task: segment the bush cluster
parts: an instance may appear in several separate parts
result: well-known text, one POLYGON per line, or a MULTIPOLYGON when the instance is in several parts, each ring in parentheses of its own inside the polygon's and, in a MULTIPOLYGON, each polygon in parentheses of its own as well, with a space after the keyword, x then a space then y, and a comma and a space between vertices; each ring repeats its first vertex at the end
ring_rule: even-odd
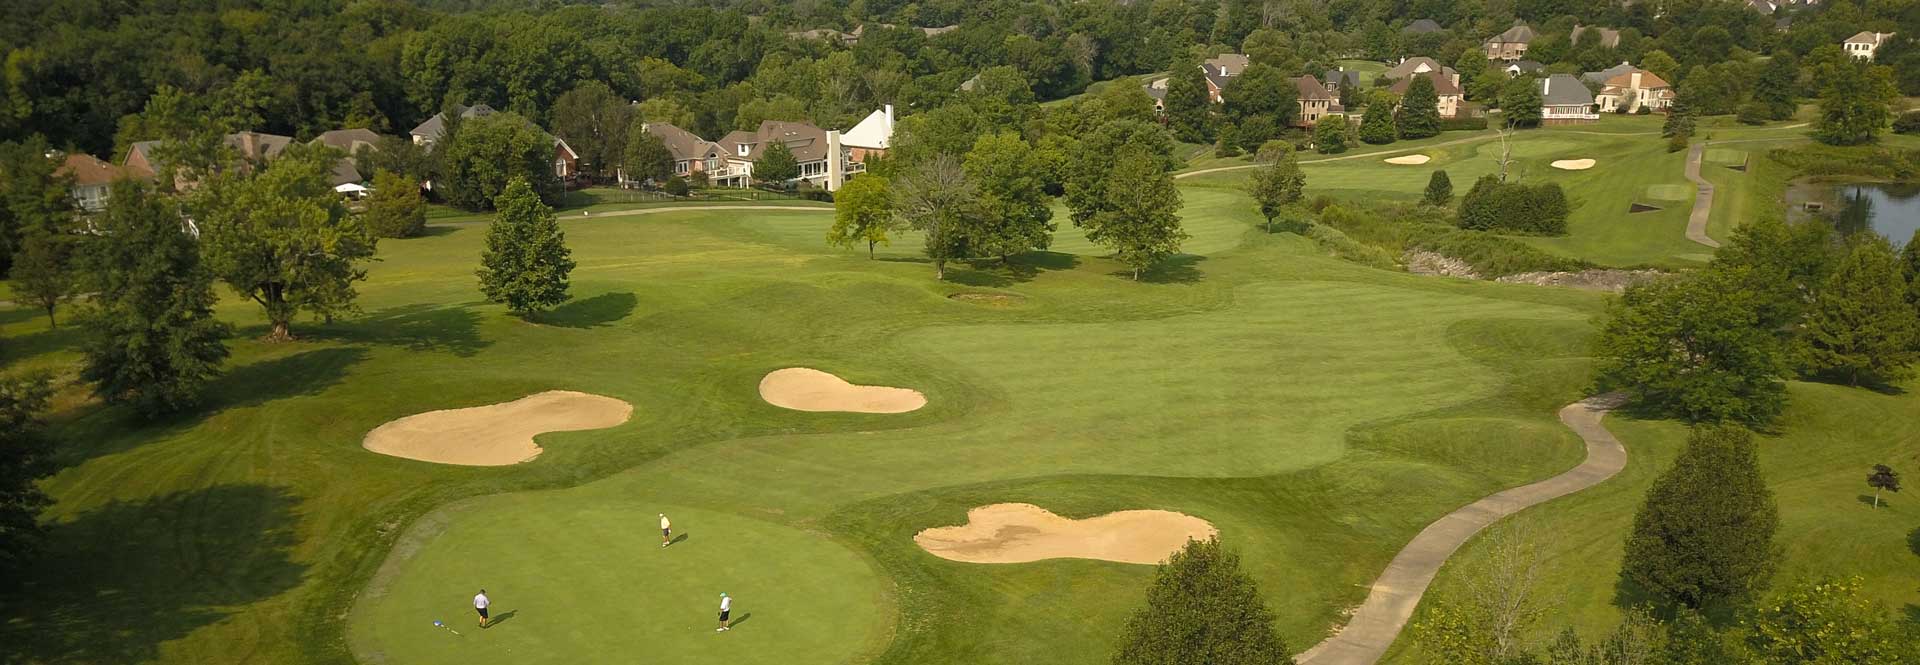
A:
POLYGON ((1494 230, 1527 234, 1558 235, 1565 233, 1570 206, 1564 192, 1557 183, 1548 183, 1533 185, 1501 182, 1493 175, 1480 178, 1462 200, 1457 223, 1462 228, 1476 230, 1494 230))
POLYGON ((1310 207, 1318 213, 1321 224, 1337 229, 1352 240, 1381 249, 1396 257, 1410 250, 1431 251, 1466 262, 1482 275, 1490 278, 1526 272, 1577 271, 1593 267, 1588 263, 1547 253, 1526 243, 1487 232, 1459 229, 1450 224, 1446 210, 1427 206, 1349 207, 1317 199, 1310 207))

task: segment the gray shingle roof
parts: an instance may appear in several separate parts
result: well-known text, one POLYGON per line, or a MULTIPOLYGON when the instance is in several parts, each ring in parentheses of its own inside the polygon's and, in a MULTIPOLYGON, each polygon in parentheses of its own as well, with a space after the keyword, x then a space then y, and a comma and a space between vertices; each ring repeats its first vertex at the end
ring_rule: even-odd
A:
POLYGON ((1542 93, 1542 106, 1581 106, 1594 104, 1593 94, 1579 79, 1569 74, 1555 74, 1539 81, 1542 93))
POLYGON ((1440 32, 1443 28, 1437 22, 1430 19, 1421 18, 1414 21, 1402 29, 1403 33, 1423 34, 1427 33, 1440 32))

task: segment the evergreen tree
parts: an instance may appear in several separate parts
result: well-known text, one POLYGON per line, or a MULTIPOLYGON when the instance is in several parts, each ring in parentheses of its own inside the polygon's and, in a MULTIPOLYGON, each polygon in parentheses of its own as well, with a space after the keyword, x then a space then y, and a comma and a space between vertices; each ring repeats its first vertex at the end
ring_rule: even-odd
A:
POLYGON ((72 201, 69 193, 72 178, 59 172, 60 161, 49 155, 52 148, 44 139, 34 137, 18 143, 0 143, 0 275, 10 272, 12 259, 22 250, 24 240, 37 230, 53 233, 66 232, 72 217, 72 201))
POLYGON ((80 263, 94 297, 80 312, 79 322, 84 331, 81 378, 94 384, 94 393, 110 403, 127 404, 147 418, 176 412, 196 403, 205 384, 213 378, 228 353, 223 341, 231 334, 227 326, 213 317, 212 308, 216 301, 211 271, 200 262, 201 243, 189 235, 183 215, 172 199, 149 192, 139 184, 124 183, 114 186, 107 209, 93 220, 99 232, 82 250, 80 263))
POLYGON ((753 165, 753 178, 760 183, 783 187, 790 181, 800 176, 799 165, 789 146, 784 141, 776 140, 764 149, 761 156, 753 165))
POLYGON ((491 301, 506 304, 509 310, 522 316, 560 304, 568 299, 569 275, 575 264, 551 208, 544 204, 525 180, 515 178, 495 201, 496 216, 489 227, 481 268, 477 273, 483 294, 491 301))
POLYGON ((370 233, 379 238, 410 238, 424 234, 426 222, 424 202, 417 182, 399 174, 383 170, 375 173, 371 195, 367 199, 364 225, 370 233))
POLYGON ((21 240, 21 249, 14 257, 11 274, 16 295, 42 309, 48 317, 50 327, 57 327, 56 308, 74 295, 77 276, 71 265, 73 238, 41 228, 29 228, 21 240))
POLYGON ((1858 145, 1873 142, 1889 124, 1892 118, 1891 103, 1899 96, 1887 67, 1861 62, 1827 68, 1824 84, 1820 95, 1819 114, 1814 123, 1812 134, 1816 140, 1832 145, 1858 145))
POLYGON ((835 221, 828 233, 827 240, 830 245, 850 248, 864 241, 872 258, 875 245, 889 243, 888 233, 893 225, 894 214, 891 188, 887 180, 871 173, 851 180, 834 195, 836 212, 835 221))
POLYGON ((1393 106, 1373 103, 1367 106, 1358 133, 1360 139, 1366 143, 1378 145, 1389 144, 1397 140, 1397 131, 1393 115, 1393 106))
POLYGON ((194 193, 192 207, 199 222, 206 262, 230 287, 263 307, 270 326, 268 341, 291 340, 290 323, 301 310, 326 318, 355 309, 353 284, 366 278, 366 270, 359 265, 373 257, 376 241, 359 217, 350 215, 329 182, 332 167, 340 155, 332 149, 294 144, 256 175, 226 174, 194 193))
POLYGON ((38 519, 39 512, 52 502, 39 488, 37 481, 52 471, 47 459, 51 448, 42 431, 41 416, 45 411, 52 395, 50 380, 45 375, 32 377, 0 377, 0 581, 0 590, 10 586, 9 581, 26 579, 23 574, 39 544, 43 530, 38 519))
POLYGON ((1348 124, 1344 116, 1335 114, 1322 117, 1315 126, 1314 135, 1314 146, 1316 151, 1322 154, 1336 154, 1345 152, 1348 148, 1348 124))
POLYGON ((1858 385, 1863 378, 1894 382, 1911 375, 1911 365, 1920 358, 1920 314, 1906 299, 1907 291, 1897 256, 1888 241, 1870 232, 1855 236, 1851 248, 1820 290, 1807 316, 1805 330, 1811 370, 1844 375, 1851 384, 1858 385))
POLYGON ((1082 223, 1091 242, 1113 250, 1116 258, 1133 269, 1133 279, 1138 280, 1143 270, 1178 252, 1181 241, 1188 237, 1181 227, 1178 211, 1182 204, 1181 197, 1170 176, 1155 158, 1133 148, 1115 156, 1101 188, 1105 198, 1098 212, 1082 223))
POLYGON ((1776 331, 1761 327, 1763 302, 1750 288, 1751 271, 1738 268, 1710 270, 1629 287, 1612 305, 1595 346, 1597 382, 1604 390, 1623 389, 1650 408, 1696 421, 1732 420, 1759 423, 1772 419, 1784 405, 1785 391, 1782 381, 1788 370, 1783 342, 1776 331))
POLYGON ((1272 222, 1286 206, 1302 200, 1306 178, 1292 154, 1288 153, 1256 170, 1247 185, 1249 193, 1258 205, 1260 211, 1267 224, 1267 232, 1272 233, 1272 222))
POLYGON ((1668 110, 1668 114, 1663 125, 1662 132, 1662 137, 1691 137, 1695 129, 1695 118, 1690 107, 1682 97, 1677 97, 1668 110))
POLYGON ((1434 136, 1440 133, 1441 129, 1437 95, 1430 77, 1423 75, 1415 75, 1404 94, 1398 116, 1398 132, 1401 137, 1407 139, 1416 139, 1434 136))
POLYGON ((1199 63, 1188 60, 1175 62, 1171 72, 1166 94, 1162 102, 1167 126, 1178 140, 1190 143, 1211 143, 1211 118, 1212 106, 1204 73, 1199 63))
POLYGON ((1293 662, 1289 650, 1275 631, 1273 615, 1266 606, 1253 580, 1240 570, 1239 557, 1222 546, 1217 540, 1192 541, 1157 568, 1155 580, 1147 592, 1146 604, 1126 622, 1114 665, 1271 665, 1293 662))
POLYGON ((1765 111, 1764 118, 1774 120, 1791 119, 1797 109, 1797 98, 1796 91, 1799 74, 1797 58, 1790 51, 1782 51, 1774 54, 1761 69, 1754 85, 1753 101, 1765 111))
POLYGON ((1673 466, 1656 479, 1634 519, 1626 547, 1621 576, 1666 603, 1695 609, 1745 598, 1764 587, 1773 569, 1773 540, 1779 517, 1770 492, 1760 474, 1752 433, 1734 425, 1696 426, 1673 466))
POLYGON ((1427 205, 1440 206, 1446 206, 1451 202, 1453 195, 1453 188, 1448 174, 1443 170, 1437 170, 1432 173, 1424 194, 1422 202, 1427 205))

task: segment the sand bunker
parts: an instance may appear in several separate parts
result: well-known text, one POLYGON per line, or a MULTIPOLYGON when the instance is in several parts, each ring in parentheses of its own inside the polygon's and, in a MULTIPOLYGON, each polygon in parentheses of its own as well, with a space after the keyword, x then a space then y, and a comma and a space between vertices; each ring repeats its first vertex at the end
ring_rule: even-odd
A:
POLYGON ((1592 168, 1597 162, 1593 159, 1574 159, 1570 160, 1558 160, 1551 162, 1550 166, 1558 169, 1569 170, 1584 170, 1592 168))
POLYGON ((1022 563, 1054 558, 1079 558, 1143 564, 1158 564, 1183 547, 1189 539, 1206 539, 1218 533, 1209 522, 1179 513, 1157 510, 1133 510, 1116 512, 1081 520, 1069 520, 1032 504, 1011 503, 982 506, 969 511, 966 525, 925 529, 915 536, 915 542, 923 549, 943 559, 974 563, 1022 563))
POLYGON ((1422 154, 1415 154, 1389 158, 1384 160, 1386 163, 1398 165, 1415 165, 1426 164, 1431 160, 1430 156, 1422 154))
POLYGON ((852 384, 830 373, 808 368, 787 368, 768 373, 759 384, 759 393, 765 401, 778 407, 811 412, 902 413, 921 409, 928 402, 920 391, 902 388, 852 384))
POLYGON ((362 446, 376 453, 424 461, 469 466, 501 466, 529 461, 543 452, 533 437, 546 432, 600 429, 620 425, 629 419, 633 406, 618 399, 572 391, 546 391, 509 402, 476 407, 426 412, 391 421, 367 433, 362 446))

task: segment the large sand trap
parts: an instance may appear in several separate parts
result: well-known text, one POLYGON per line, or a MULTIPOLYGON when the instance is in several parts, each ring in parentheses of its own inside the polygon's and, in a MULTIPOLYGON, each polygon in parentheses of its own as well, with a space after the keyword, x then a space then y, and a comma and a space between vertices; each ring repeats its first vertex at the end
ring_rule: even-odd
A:
POLYGON ((362 447, 377 453, 418 460, 448 464, 478 466, 500 466, 530 461, 543 451, 533 440, 534 436, 546 432, 600 429, 620 425, 629 419, 633 406, 618 399, 572 391, 546 391, 509 402, 476 407, 426 412, 391 421, 366 434, 362 447))
POLYGON ((921 392, 909 389, 880 386, 867 386, 852 384, 830 373, 808 368, 785 368, 768 373, 759 384, 759 393, 765 401, 779 407, 812 412, 905 413, 925 407, 927 400, 921 392))
POLYGON ((1551 162, 1550 166, 1558 169, 1569 170, 1584 170, 1592 168, 1597 162, 1593 159, 1574 159, 1570 160, 1558 160, 1551 162))
POLYGON ((1218 532, 1209 522, 1179 513, 1157 510, 1133 510, 1116 512, 1081 520, 1069 520, 1032 504, 1012 503, 977 507, 968 512, 969 521, 966 525, 930 528, 916 534, 915 541, 923 550, 945 559, 974 563, 1022 563, 1054 558, 1080 558, 1143 564, 1158 564, 1183 547, 1189 539, 1205 540, 1218 532))
POLYGON ((1387 164, 1404 165, 1415 165, 1426 164, 1431 160, 1430 156, 1422 154, 1415 154, 1389 158, 1384 160, 1387 164))

